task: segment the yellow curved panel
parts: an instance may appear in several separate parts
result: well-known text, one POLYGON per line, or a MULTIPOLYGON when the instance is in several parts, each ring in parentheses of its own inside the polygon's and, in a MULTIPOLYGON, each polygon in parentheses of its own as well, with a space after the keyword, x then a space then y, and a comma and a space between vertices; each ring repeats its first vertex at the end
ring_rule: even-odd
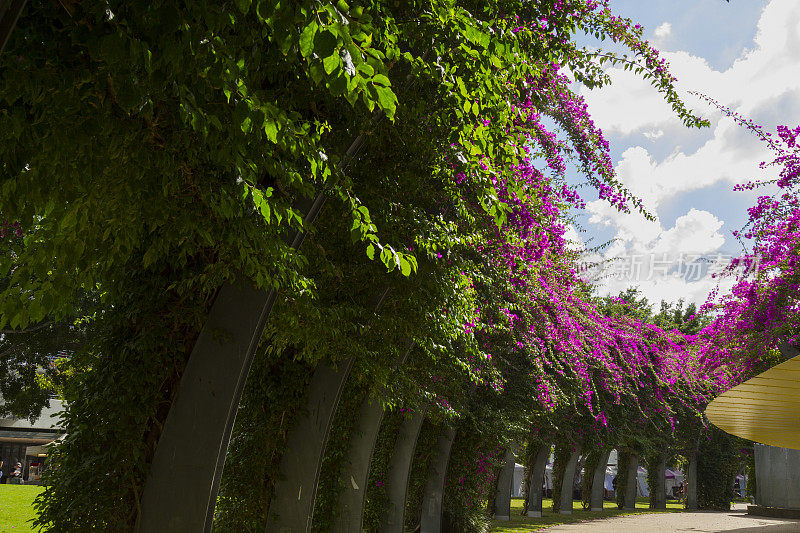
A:
POLYGON ((771 368, 763 373, 723 393, 712 401, 706 408, 705 413, 710 422, 728 433, 764 444, 800 450, 800 355, 771 368))

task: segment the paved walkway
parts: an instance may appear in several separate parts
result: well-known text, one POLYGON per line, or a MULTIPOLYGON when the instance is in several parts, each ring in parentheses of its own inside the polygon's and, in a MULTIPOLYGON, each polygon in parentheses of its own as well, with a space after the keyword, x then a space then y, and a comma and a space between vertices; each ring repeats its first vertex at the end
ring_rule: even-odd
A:
POLYGON ((745 533, 769 533, 800 532, 800 520, 793 520, 750 516, 746 514, 746 506, 738 503, 731 512, 688 512, 624 516, 573 524, 557 526, 543 530, 549 533, 563 532, 586 533, 648 533, 687 532, 710 533, 724 532, 745 533))

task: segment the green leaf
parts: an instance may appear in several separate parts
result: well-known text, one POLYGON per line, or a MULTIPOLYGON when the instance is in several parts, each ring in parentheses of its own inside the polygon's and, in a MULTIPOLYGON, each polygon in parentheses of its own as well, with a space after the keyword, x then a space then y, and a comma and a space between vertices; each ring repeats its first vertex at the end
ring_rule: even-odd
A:
POLYGON ((275 121, 267 119, 264 126, 264 130, 268 140, 274 143, 277 143, 278 124, 275 121))
POLYGON ((76 223, 77 215, 77 205, 65 215, 60 224, 60 230, 68 230, 74 227, 76 223))
POLYGON ((383 74, 377 74, 372 78, 372 82, 375 84, 380 85, 384 87, 390 87, 391 83, 387 76, 383 74))
POLYGON ((394 255, 387 245, 381 251, 380 258, 383 264, 387 267, 388 271, 392 271, 396 266, 394 259, 394 255))
POLYGON ((458 87, 459 91, 463 97, 468 98, 469 94, 467 90, 461 77, 457 77, 456 80, 458 87))
POLYGON ((263 21, 265 21, 273 15, 276 6, 276 2, 272 0, 259 0, 257 5, 256 12, 257 16, 263 21))
POLYGON ((347 83, 348 77, 341 68, 339 71, 339 75, 331 81, 330 80, 329 86, 332 96, 338 96, 344 94, 347 89, 347 83))
POLYGON ((267 223, 270 223, 271 209, 268 202, 264 200, 259 207, 259 210, 262 215, 262 216, 267 223))
POLYGON ((374 260, 375 252, 375 248, 373 244, 369 244, 366 249, 366 253, 367 257, 371 260, 374 260))
POLYGON ((394 93, 391 89, 379 86, 375 86, 379 104, 382 109, 389 117, 393 116, 396 109, 397 99, 394 93))
POLYGON ((412 270, 416 273, 418 268, 418 264, 417 259, 414 255, 409 254, 405 254, 405 259, 409 264, 412 270))
POLYGON ((314 39, 317 33, 318 25, 316 20, 312 20, 303 30, 299 39, 299 48, 302 55, 307 59, 311 59, 314 49, 314 39))
POLYGON ((367 63, 362 63, 357 66, 356 70, 361 73, 365 75, 365 77, 372 77, 374 74, 374 68, 370 65, 367 63))
POLYGON ((336 49, 337 39, 328 29, 314 36, 314 51, 319 57, 326 58, 332 55, 336 49))
POLYGON ((412 269, 411 264, 403 257, 400 258, 401 271, 403 275, 404 276, 408 277, 411 273, 412 269))
POLYGON ((324 74, 324 70, 321 64, 317 61, 313 61, 309 66, 309 72, 312 79, 315 83, 320 84, 322 81, 324 74))
POLYGON ((240 100, 236 105, 233 115, 233 121, 237 126, 241 127, 244 120, 248 117, 249 111, 249 106, 246 101, 240 100))
POLYGON ((124 110, 130 110, 138 105, 141 100, 140 96, 130 76, 126 75, 123 75, 117 78, 116 97, 117 102, 124 110))
POLYGON ((335 53, 323 59, 323 65, 326 73, 330 74, 340 67, 342 62, 341 58, 338 53, 335 53))

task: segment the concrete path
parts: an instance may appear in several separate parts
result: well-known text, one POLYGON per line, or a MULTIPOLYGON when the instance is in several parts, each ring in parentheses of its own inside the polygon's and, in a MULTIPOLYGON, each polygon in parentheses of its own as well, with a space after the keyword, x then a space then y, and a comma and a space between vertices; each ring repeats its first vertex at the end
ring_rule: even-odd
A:
POLYGON ((800 520, 793 520, 750 516, 746 514, 746 506, 739 504, 731 512, 690 512, 647 514, 617 517, 581 523, 557 526, 543 530, 549 533, 563 532, 586 533, 649 533, 686 532, 709 533, 725 532, 744 533, 769 533, 800 532, 800 520))

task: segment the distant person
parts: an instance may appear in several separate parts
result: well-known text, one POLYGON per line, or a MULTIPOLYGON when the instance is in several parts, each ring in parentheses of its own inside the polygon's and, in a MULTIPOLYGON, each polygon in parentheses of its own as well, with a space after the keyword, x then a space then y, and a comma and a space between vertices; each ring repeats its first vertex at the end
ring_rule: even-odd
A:
POLYGON ((617 487, 617 476, 614 476, 612 480, 612 488, 615 495, 616 495, 617 487))
POLYGON ((10 484, 22 484, 22 475, 23 477, 22 468, 22 464, 19 462, 17 462, 14 469, 11 473, 9 477, 10 477, 10 484))

